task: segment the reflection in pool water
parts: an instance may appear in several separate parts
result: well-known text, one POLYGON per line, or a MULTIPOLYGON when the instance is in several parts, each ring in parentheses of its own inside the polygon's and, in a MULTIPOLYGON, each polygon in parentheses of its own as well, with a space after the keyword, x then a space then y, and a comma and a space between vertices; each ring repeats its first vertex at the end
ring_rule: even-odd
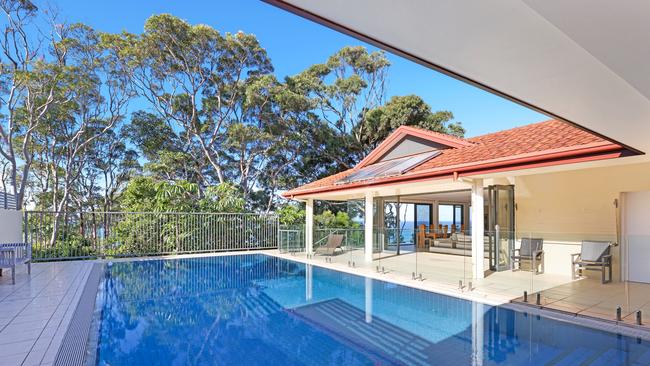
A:
POLYGON ((259 254, 162 260, 120 262, 108 267, 101 291, 103 302, 100 335, 97 359, 99 365, 137 365, 142 364, 199 365, 548 365, 598 364, 603 365, 650 365, 650 347, 646 342, 486 305, 259 254))

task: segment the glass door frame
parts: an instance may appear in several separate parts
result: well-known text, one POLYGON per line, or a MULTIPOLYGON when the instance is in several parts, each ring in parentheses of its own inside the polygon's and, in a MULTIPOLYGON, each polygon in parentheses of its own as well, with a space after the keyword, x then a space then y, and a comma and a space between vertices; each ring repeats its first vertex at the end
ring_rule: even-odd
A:
MULTIPOLYGON (((401 251, 401 238, 402 234, 401 215, 401 205, 407 204, 411 204, 414 206, 413 221, 413 233, 417 233, 418 227, 418 206, 427 206, 429 210, 428 220, 430 226, 433 222, 433 203, 411 202, 409 201, 405 202, 401 201, 401 196, 393 196, 391 197, 387 197, 383 200, 384 210, 384 216, 386 213, 385 207, 389 204, 394 204, 396 209, 396 247, 397 245, 396 255, 400 255, 401 251)), ((417 251, 417 239, 414 237, 414 251, 417 251)))
POLYGON ((514 185, 492 185, 488 187, 488 223, 489 251, 489 266, 491 270, 502 271, 511 269, 511 263, 510 256, 514 249, 515 229, 515 213, 514 190, 514 185), (501 197, 500 193, 504 193, 508 194, 510 198, 509 205, 510 207, 508 220, 509 226, 505 228, 500 226, 497 239, 496 225, 501 221, 498 215, 498 203, 501 197), (508 254, 504 261, 506 265, 500 265, 500 252, 499 248, 500 242, 504 239, 508 241, 508 254))

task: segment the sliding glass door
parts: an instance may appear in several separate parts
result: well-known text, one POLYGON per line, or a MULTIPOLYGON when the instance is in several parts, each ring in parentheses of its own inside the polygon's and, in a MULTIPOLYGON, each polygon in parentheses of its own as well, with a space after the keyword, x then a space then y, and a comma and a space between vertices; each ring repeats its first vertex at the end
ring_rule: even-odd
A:
POLYGON ((488 187, 488 229, 486 233, 490 239, 489 249, 490 269, 500 271, 511 269, 511 255, 514 249, 514 192, 514 186, 510 185, 496 185, 488 187))
POLYGON ((424 224, 427 228, 431 223, 431 204, 401 202, 397 200, 395 201, 387 201, 384 206, 385 215, 384 220, 386 235, 387 250, 392 251, 398 254, 415 251, 415 245, 418 226, 424 224))

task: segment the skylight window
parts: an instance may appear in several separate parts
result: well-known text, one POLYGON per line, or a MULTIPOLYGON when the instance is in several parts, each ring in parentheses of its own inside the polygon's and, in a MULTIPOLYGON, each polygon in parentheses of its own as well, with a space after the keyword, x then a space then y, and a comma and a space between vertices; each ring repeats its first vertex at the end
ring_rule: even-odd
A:
POLYGON ((400 175, 440 154, 440 151, 435 150, 426 152, 376 163, 362 168, 337 182, 336 184, 342 184, 385 177, 396 176, 400 175))

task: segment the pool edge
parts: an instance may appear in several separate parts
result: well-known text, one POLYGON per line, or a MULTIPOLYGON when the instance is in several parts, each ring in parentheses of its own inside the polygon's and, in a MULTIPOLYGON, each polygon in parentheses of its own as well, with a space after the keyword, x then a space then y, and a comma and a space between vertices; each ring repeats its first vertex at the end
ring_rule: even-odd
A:
POLYGON ((99 288, 99 284, 104 274, 104 263, 94 263, 72 316, 72 317, 55 358, 54 365, 85 365, 88 352, 88 341, 91 336, 91 327, 93 320, 93 316, 95 309, 97 293, 99 288))

